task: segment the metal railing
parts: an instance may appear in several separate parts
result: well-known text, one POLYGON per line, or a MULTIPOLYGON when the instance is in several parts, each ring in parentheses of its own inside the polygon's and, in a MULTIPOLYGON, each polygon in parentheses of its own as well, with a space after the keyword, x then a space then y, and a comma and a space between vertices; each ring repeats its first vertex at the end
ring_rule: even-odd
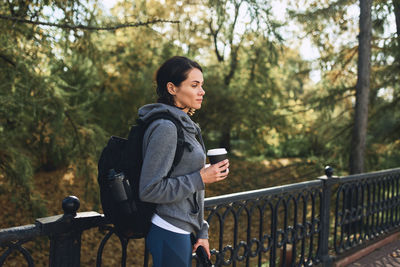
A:
POLYGON ((400 173, 399 169, 394 169, 366 174, 349 176, 337 180, 338 186, 335 203, 335 221, 333 233, 335 253, 339 254, 365 243, 376 238, 399 230, 400 226, 400 173))
POLYGON ((216 256, 214 261, 217 266, 244 264, 248 266, 261 265, 268 262, 270 266, 276 266, 280 260, 287 258, 289 251, 291 255, 301 255, 297 262, 302 265, 308 265, 319 262, 317 245, 321 230, 319 205, 322 196, 321 181, 320 180, 270 188, 206 199, 206 212, 211 229, 211 235, 218 236, 218 241, 211 253, 216 256))
MULTIPOLYGON (((215 266, 313 266, 317 265, 330 266, 336 260, 392 233, 400 230, 400 168, 396 169, 344 177, 333 177, 333 169, 326 167, 326 176, 311 181, 208 198, 205 201, 205 216, 210 225, 210 234, 211 260, 215 266)), ((96 266, 101 266, 107 243, 116 234, 103 215, 93 211, 76 213, 79 207, 79 200, 74 197, 68 197, 63 202, 64 215, 60 215, 37 219, 35 224, 4 229, 0 230, 0 266, 3 266, 12 253, 19 253, 30 267, 35 265, 31 252, 25 248, 26 244, 42 236, 50 239, 49 266, 80 266, 81 259, 82 233, 93 228, 99 228, 104 235, 98 247, 92 249, 97 250, 96 266)), ((126 266, 127 255, 138 252, 129 250, 128 245, 138 241, 118 237, 122 253, 120 257, 121 266, 126 266)), ((147 266, 149 262, 148 253, 143 253, 143 265, 147 266)), ((198 266, 196 255, 192 262, 198 266)))

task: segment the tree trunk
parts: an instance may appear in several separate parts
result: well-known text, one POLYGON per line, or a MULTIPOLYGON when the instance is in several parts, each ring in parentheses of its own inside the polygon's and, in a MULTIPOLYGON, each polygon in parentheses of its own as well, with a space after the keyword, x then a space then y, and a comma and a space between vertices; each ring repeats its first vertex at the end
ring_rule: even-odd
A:
POLYGON ((400 48, 400 0, 393 0, 394 10, 396 24, 397 36, 398 45, 400 48))
POLYGON ((396 22, 397 36, 399 39, 400 37, 400 0, 393 0, 394 10, 395 18, 396 22))
POLYGON ((372 0, 360 0, 360 16, 359 25, 360 29, 358 55, 358 72, 356 88, 356 100, 354 122, 352 139, 351 143, 350 160, 349 164, 350 170, 350 174, 362 173, 364 170, 364 156, 366 143, 368 116, 369 93, 371 65, 371 19, 371 12, 372 0))

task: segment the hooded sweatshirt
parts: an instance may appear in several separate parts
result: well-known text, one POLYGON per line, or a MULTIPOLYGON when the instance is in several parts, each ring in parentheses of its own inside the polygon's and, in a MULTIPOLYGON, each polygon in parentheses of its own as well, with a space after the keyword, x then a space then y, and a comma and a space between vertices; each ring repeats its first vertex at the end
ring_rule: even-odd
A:
POLYGON ((173 225, 188 232, 192 232, 196 234, 198 238, 208 238, 208 224, 204 219, 204 191, 205 187, 200 174, 200 170, 205 166, 205 147, 197 141, 196 136, 201 134, 200 129, 190 118, 186 113, 175 107, 159 103, 142 106, 139 110, 139 118, 145 120, 153 114, 160 112, 168 112, 182 123, 185 141, 192 145, 191 151, 185 147, 181 161, 175 167, 169 177, 167 176, 172 166, 175 155, 177 143, 177 129, 174 123, 169 120, 163 119, 159 119, 151 123, 145 132, 143 140, 143 162, 139 187, 139 195, 142 201, 157 203, 156 213, 163 219, 173 225))

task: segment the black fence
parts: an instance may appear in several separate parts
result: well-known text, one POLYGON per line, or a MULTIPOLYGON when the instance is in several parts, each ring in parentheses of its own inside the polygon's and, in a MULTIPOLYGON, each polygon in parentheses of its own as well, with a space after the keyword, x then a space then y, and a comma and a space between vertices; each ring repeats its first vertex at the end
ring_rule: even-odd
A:
MULTIPOLYGON (((326 175, 317 180, 209 198, 205 202, 205 215, 210 225, 211 262, 216 266, 330 266, 335 261, 391 234, 400 230, 400 168, 346 177, 333 177, 332 168, 326 167, 326 175)), ((86 244, 82 240, 82 234, 86 231, 98 231, 102 238, 96 245, 97 255, 94 266, 102 266, 109 239, 117 237, 112 228, 107 222, 103 215, 96 212, 84 212, 76 213, 79 207, 79 200, 74 197, 67 197, 63 202, 64 215, 60 215, 37 219, 35 224, 4 229, 0 230, 0 266, 5 266, 11 255, 19 254, 28 266, 36 266, 32 249, 26 249, 26 245, 41 237, 50 240, 49 253, 49 266, 81 266, 81 250, 86 244)), ((122 266, 126 266, 126 260, 129 255, 141 259, 137 266, 148 266, 151 257, 143 251, 130 249, 129 244, 144 240, 130 240, 118 237, 121 255, 114 255, 122 266)), ((192 264, 199 266, 195 255, 192 264)))

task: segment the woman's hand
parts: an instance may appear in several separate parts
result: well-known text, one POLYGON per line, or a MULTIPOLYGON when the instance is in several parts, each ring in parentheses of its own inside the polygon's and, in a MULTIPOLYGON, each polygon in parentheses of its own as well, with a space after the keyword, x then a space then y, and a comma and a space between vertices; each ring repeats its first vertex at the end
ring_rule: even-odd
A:
POLYGON ((200 170, 200 174, 204 183, 206 184, 208 183, 212 183, 217 182, 223 180, 227 177, 229 173, 229 168, 228 170, 229 165, 229 161, 230 160, 226 159, 222 161, 212 165, 208 166, 205 167, 200 170))
POLYGON ((203 246, 207 254, 209 259, 210 259, 211 255, 210 252, 208 239, 198 239, 194 246, 193 245, 193 249, 192 253, 195 253, 197 249, 199 246, 203 246))

